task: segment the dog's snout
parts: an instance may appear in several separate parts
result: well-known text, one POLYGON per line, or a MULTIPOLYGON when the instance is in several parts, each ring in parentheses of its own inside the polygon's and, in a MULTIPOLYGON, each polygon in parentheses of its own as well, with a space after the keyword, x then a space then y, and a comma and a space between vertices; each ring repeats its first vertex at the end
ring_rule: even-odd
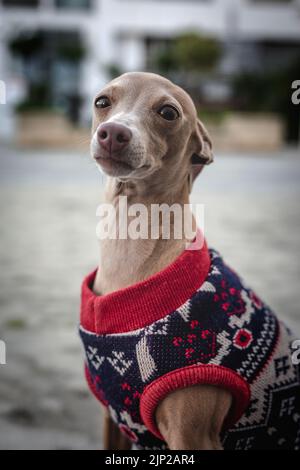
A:
POLYGON ((115 123, 105 123, 100 126, 98 130, 98 139, 99 143, 106 151, 111 152, 116 152, 120 151, 126 147, 129 143, 132 137, 132 133, 129 128, 123 125, 115 123))

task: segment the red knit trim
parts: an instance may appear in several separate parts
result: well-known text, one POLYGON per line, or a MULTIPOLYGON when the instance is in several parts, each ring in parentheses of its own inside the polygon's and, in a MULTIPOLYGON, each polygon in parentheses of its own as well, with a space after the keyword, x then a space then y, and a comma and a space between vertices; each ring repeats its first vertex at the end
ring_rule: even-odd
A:
POLYGON ((145 426, 159 439, 164 440, 157 427, 155 419, 155 412, 158 405, 168 394, 178 389, 201 384, 218 386, 231 392, 233 398, 233 402, 229 413, 224 422, 224 429, 229 429, 240 419, 248 405, 250 400, 250 388, 248 384, 242 377, 232 370, 219 365, 207 365, 201 364, 199 365, 193 365, 174 370, 155 380, 146 387, 143 392, 140 401, 140 413, 145 426))
POLYGON ((206 243, 203 239, 202 248, 197 250, 187 249, 171 264, 167 268, 143 281, 121 290, 102 296, 97 296, 92 290, 96 272, 89 275, 84 281, 82 288, 81 317, 81 324, 85 330, 98 334, 112 334, 128 332, 144 327, 166 316, 186 302, 201 286, 207 277, 210 267, 210 255, 206 243))

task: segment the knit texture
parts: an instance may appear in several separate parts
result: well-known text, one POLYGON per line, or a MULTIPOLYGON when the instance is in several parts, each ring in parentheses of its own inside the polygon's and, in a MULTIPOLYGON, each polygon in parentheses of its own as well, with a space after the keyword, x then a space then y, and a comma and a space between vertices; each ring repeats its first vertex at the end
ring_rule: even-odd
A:
POLYGON ((215 385, 229 390, 233 397, 233 405, 224 425, 222 440, 225 449, 300 449, 300 390, 299 367, 291 363, 293 335, 268 308, 223 261, 219 254, 213 250, 207 251, 206 244, 200 253, 192 252, 185 254, 163 272, 153 277, 154 284, 145 282, 123 291, 121 296, 104 296, 101 301, 91 291, 95 274, 90 275, 83 284, 81 322, 80 333, 86 353, 86 376, 91 389, 97 398, 107 407, 112 418, 139 449, 165 449, 166 445, 156 426, 154 417, 157 405, 167 394, 176 389, 202 383, 215 385), (131 323, 139 327, 129 330, 125 313, 123 325, 121 317, 122 305, 127 314, 126 299, 130 301, 139 294, 139 287, 143 293, 144 304, 139 303, 139 317, 131 323), (176 305, 177 289, 172 288, 174 278, 176 284, 180 265, 190 265, 189 277, 195 290, 190 295, 188 285, 183 279, 177 305, 166 313, 167 307, 176 305), (111 323, 107 318, 107 307, 112 315, 115 307, 118 321, 113 332, 111 323), (163 305, 162 314, 158 311, 153 322, 153 310, 151 306, 163 305), (157 289, 160 280, 164 288, 157 289), (169 300, 164 302, 163 291, 169 300))

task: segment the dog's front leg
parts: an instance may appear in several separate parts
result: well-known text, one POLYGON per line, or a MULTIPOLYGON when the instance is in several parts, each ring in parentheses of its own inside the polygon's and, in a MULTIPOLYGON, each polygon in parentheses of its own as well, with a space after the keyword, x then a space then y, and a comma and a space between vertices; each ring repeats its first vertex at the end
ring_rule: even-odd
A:
POLYGON ((131 450, 131 444, 129 440, 123 435, 116 424, 112 420, 108 414, 105 414, 104 418, 103 443, 103 450, 131 450))
POLYGON ((222 450, 222 446, 220 440, 220 434, 224 420, 231 406, 231 394, 227 391, 213 386, 205 385, 197 385, 189 388, 181 389, 175 391, 169 394, 159 405, 156 412, 156 420, 158 428, 171 450, 222 450))

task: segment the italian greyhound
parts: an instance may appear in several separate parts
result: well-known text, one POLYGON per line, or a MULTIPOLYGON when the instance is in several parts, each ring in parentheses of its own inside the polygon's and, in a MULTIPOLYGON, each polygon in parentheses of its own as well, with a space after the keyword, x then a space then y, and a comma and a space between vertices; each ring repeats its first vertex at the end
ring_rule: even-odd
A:
MULTIPOLYGON (((109 83, 95 98, 94 105, 91 148, 92 156, 99 167, 108 177, 104 201, 112 205, 118 210, 119 196, 126 196, 129 206, 140 202, 149 209, 152 204, 178 204, 182 207, 189 203, 189 196, 194 180, 201 172, 204 166, 213 160, 212 144, 204 125, 198 118, 194 103, 185 91, 168 80, 156 74, 135 72, 125 74, 109 83)), ((167 395, 158 406, 155 415, 157 426, 169 449, 221 449, 220 432, 232 401, 231 393, 223 388, 202 384, 179 389, 167 395)), ((183 234, 181 239, 175 238, 170 230, 170 239, 117 239, 100 240, 100 266, 92 289, 96 295, 104 296, 140 282, 169 266, 185 249, 190 240, 183 234)), ((110 418, 106 416, 104 447, 108 449, 129 449, 131 444, 119 431, 110 418)))

